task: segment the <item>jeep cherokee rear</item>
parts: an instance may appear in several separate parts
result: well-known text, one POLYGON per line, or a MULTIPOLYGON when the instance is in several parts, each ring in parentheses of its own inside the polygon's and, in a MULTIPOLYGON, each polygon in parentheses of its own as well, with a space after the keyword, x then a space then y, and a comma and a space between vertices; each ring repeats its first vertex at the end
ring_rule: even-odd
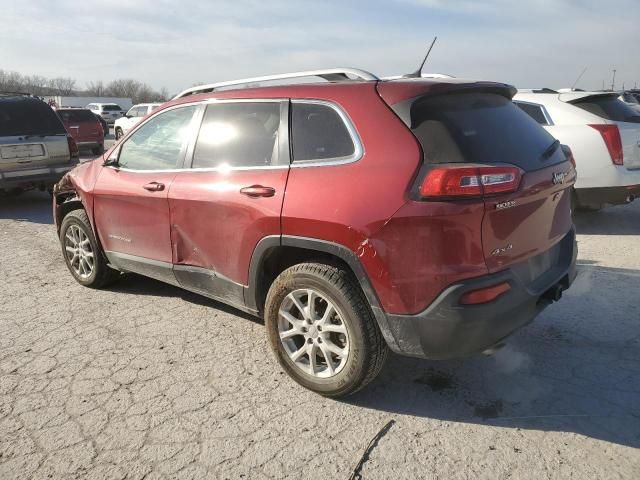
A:
POLYGON ((367 72, 354 73, 365 81, 351 81, 333 71, 313 74, 336 81, 221 91, 218 86, 198 87, 185 92, 138 125, 99 161, 90 162, 69 173, 55 189, 54 212, 65 260, 73 276, 83 285, 100 288, 123 272, 137 272, 194 291, 265 318, 269 341, 282 367, 300 384, 324 395, 339 396, 355 392, 373 379, 382 367, 388 347, 401 354, 438 359, 470 355, 491 347, 532 319, 569 286, 575 275, 576 244, 570 209, 570 194, 576 170, 556 141, 510 101, 515 89, 503 84, 442 79, 407 79, 380 81, 367 72))

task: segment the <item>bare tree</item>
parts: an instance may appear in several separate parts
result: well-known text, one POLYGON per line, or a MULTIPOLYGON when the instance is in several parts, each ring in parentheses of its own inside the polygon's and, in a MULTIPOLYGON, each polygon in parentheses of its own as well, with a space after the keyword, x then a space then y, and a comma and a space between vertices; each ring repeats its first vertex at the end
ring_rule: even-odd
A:
POLYGON ((65 96, 76 96, 75 85, 75 80, 71 78, 65 77, 57 77, 49 80, 49 87, 51 90, 51 94, 65 96))
POLYGON ((102 80, 92 81, 87 84, 86 93, 90 96, 99 96, 97 97, 105 96, 106 89, 102 80))

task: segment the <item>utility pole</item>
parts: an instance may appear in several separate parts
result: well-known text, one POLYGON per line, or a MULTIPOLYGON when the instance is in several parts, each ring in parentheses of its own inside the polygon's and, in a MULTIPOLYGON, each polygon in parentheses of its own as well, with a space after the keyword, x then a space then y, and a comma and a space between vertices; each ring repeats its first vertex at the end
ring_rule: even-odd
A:
POLYGON ((611 91, 613 91, 615 86, 615 83, 616 69, 613 69, 613 75, 612 80, 611 91))

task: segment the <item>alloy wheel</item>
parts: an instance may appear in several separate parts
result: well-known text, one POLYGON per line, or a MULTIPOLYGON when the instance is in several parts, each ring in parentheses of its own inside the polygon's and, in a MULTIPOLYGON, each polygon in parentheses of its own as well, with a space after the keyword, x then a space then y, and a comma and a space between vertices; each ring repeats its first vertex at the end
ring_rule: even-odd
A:
POLYGON ((92 250, 90 241, 86 233, 78 225, 71 225, 65 233, 65 252, 70 266, 77 276, 82 279, 86 279, 90 277, 94 269, 94 253, 92 250))
POLYGON ((308 374, 320 378, 329 378, 339 373, 346 364, 350 352, 349 334, 339 309, 325 296, 312 288, 294 290, 286 296, 281 305, 278 314, 278 334, 285 351, 296 367, 308 374))

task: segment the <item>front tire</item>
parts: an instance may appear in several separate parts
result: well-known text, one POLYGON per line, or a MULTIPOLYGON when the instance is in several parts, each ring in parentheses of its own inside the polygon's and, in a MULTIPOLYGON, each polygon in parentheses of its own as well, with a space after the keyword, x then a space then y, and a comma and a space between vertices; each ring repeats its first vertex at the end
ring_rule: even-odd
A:
POLYGON ((265 322, 271 347, 281 366, 299 384, 324 396, 337 397, 349 395, 363 388, 378 375, 387 357, 388 349, 362 291, 350 272, 333 266, 315 263, 305 263, 291 267, 280 274, 273 283, 268 293, 265 306, 265 322))
POLYGON ((123 133, 122 129, 118 127, 119 128, 115 128, 115 139, 118 140, 123 137, 123 133))
POLYGON ((80 209, 70 211, 63 219, 60 230, 60 241, 64 258, 68 268, 75 280, 82 285, 91 288, 101 288, 116 280, 120 276, 119 272, 110 268, 102 251, 94 235, 86 212, 80 209))

